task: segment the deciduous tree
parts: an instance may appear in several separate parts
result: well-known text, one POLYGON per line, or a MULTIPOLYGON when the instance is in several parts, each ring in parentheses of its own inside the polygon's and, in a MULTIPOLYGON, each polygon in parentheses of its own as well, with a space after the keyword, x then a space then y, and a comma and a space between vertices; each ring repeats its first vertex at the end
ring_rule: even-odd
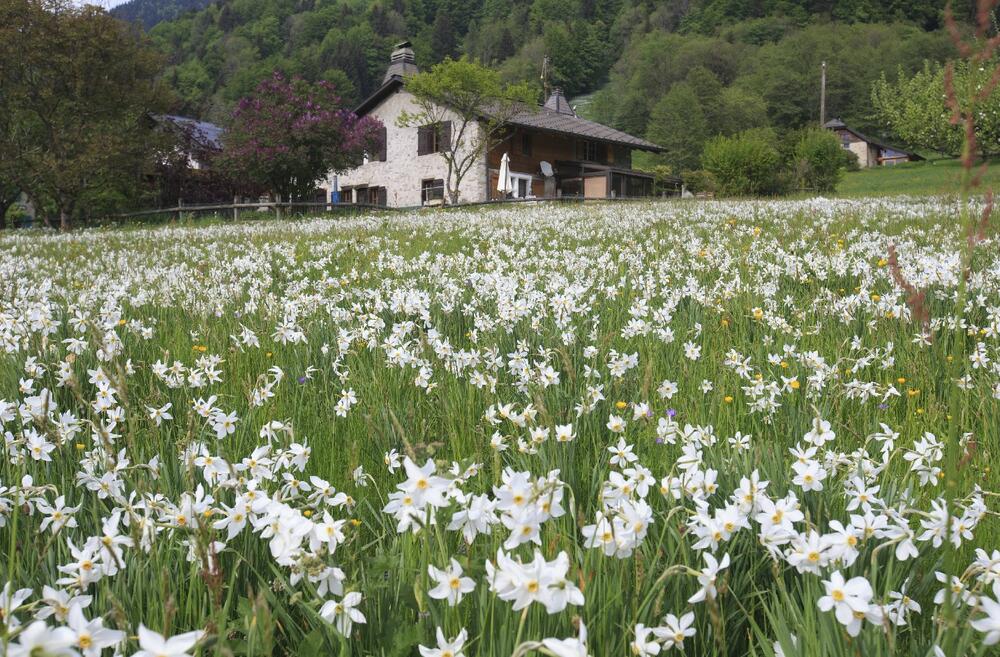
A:
POLYGON ((288 79, 276 71, 271 78, 260 83, 253 95, 243 98, 234 112, 231 124, 223 140, 223 151, 215 160, 216 166, 248 191, 272 193, 279 202, 305 197, 328 173, 346 170, 360 164, 366 153, 374 153, 380 146, 380 123, 372 117, 361 117, 341 107, 341 101, 332 85, 323 81, 313 84, 299 78, 288 79))
MULTIPOLYGON (((961 152, 964 133, 962 124, 952 121, 953 111, 948 107, 944 66, 927 62, 921 70, 909 77, 901 70, 893 82, 884 75, 872 86, 872 102, 878 117, 900 139, 911 146, 928 149, 954 156, 961 152)), ((1000 154, 1000 91, 994 89, 978 100, 975 127, 977 141, 984 155, 1000 154)), ((972 66, 966 61, 954 62, 953 86, 955 96, 961 107, 968 107, 987 84, 997 65, 996 59, 972 66)))
POLYGON ((147 116, 165 108, 168 97, 165 90, 156 80, 161 61, 145 43, 137 29, 90 5, 79 9, 65 0, 12 0, 5 4, 0 30, 0 43, 4 43, 0 76, 3 88, 0 129, 0 152, 9 171, 13 171, 18 186, 34 198, 50 200, 58 210, 61 228, 68 230, 75 216, 105 209, 138 192, 141 177, 157 137, 147 116))
POLYGON ((532 111, 536 108, 534 88, 525 83, 504 84, 498 72, 465 57, 457 60, 447 58, 427 71, 419 73, 407 79, 404 85, 415 97, 416 111, 402 113, 398 120, 399 126, 439 125, 447 121, 453 122, 450 137, 440 148, 439 153, 446 163, 447 171, 445 183, 450 203, 459 202, 461 181, 479 159, 488 149, 491 142, 508 124, 511 118, 519 112, 532 111))

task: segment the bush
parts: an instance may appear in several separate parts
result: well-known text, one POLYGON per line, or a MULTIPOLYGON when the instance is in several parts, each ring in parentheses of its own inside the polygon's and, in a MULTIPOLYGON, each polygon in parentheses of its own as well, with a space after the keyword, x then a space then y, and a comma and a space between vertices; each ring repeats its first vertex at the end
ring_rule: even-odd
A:
POLYGON ((745 131, 731 137, 715 137, 706 144, 702 158, 703 167, 712 174, 717 182, 719 193, 732 196, 751 196, 780 194, 787 188, 787 176, 783 176, 781 158, 775 145, 777 138, 773 130, 765 128, 745 131))
POLYGON ((681 176, 684 185, 687 190, 694 194, 709 192, 714 193, 717 188, 717 182, 714 176, 710 171, 703 170, 682 171, 681 176))
POLYGON ((843 169, 846 165, 845 151, 836 135, 831 131, 820 129, 811 129, 803 132, 794 149, 794 170, 800 188, 824 192, 834 191, 842 176, 843 169))

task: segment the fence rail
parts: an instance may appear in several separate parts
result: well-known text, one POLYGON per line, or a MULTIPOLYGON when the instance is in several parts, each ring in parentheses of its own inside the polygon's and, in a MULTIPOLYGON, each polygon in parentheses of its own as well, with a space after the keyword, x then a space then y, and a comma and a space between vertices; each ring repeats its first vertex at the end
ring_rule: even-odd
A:
POLYGON ((251 211, 255 213, 272 212, 279 217, 284 213, 292 214, 297 210, 317 212, 399 211, 416 210, 424 208, 456 208, 495 205, 509 205, 521 203, 585 203, 643 201, 658 201, 678 198, 677 196, 657 197, 625 197, 591 198, 576 195, 572 196, 565 195, 556 197, 540 197, 493 199, 455 204, 430 204, 414 206, 393 207, 364 203, 334 203, 321 201, 311 202, 256 202, 209 204, 188 204, 180 203, 173 207, 151 209, 107 215, 102 220, 123 221, 135 218, 158 216, 172 216, 180 220, 186 215, 211 214, 227 217, 238 220, 242 212, 251 211))

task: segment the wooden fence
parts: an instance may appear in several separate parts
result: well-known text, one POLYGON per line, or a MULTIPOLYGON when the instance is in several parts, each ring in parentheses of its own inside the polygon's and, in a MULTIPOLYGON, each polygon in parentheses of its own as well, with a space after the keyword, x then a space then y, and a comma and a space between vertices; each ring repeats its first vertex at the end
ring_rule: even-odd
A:
POLYGON ((119 222, 134 219, 159 217, 180 220, 193 217, 209 215, 238 221, 250 212, 255 218, 265 214, 277 217, 306 214, 337 213, 354 214, 375 211, 410 211, 424 209, 441 209, 507 205, 522 203, 606 203, 636 201, 655 201, 678 198, 677 196, 663 197, 635 197, 587 198, 580 196, 496 199, 456 204, 392 207, 359 203, 301 202, 259 202, 216 204, 190 204, 179 203, 174 207, 151 209, 110 215, 101 219, 105 221, 119 222))

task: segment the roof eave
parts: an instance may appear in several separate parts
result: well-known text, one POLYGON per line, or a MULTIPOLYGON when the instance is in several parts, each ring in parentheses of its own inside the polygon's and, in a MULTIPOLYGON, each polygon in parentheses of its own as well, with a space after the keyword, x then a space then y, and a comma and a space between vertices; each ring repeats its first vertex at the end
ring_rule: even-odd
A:
POLYGON ((561 130, 554 128, 542 127, 528 123, 522 123, 511 119, 510 124, 523 128, 540 132, 545 132, 596 141, 643 151, 656 153, 660 153, 665 150, 663 147, 649 142, 642 144, 617 140, 598 137, 567 130, 561 130))
POLYGON ((403 84, 404 80, 402 76, 394 75, 354 108, 354 113, 358 116, 362 116, 368 113, 375 107, 387 96, 397 88, 403 84))

